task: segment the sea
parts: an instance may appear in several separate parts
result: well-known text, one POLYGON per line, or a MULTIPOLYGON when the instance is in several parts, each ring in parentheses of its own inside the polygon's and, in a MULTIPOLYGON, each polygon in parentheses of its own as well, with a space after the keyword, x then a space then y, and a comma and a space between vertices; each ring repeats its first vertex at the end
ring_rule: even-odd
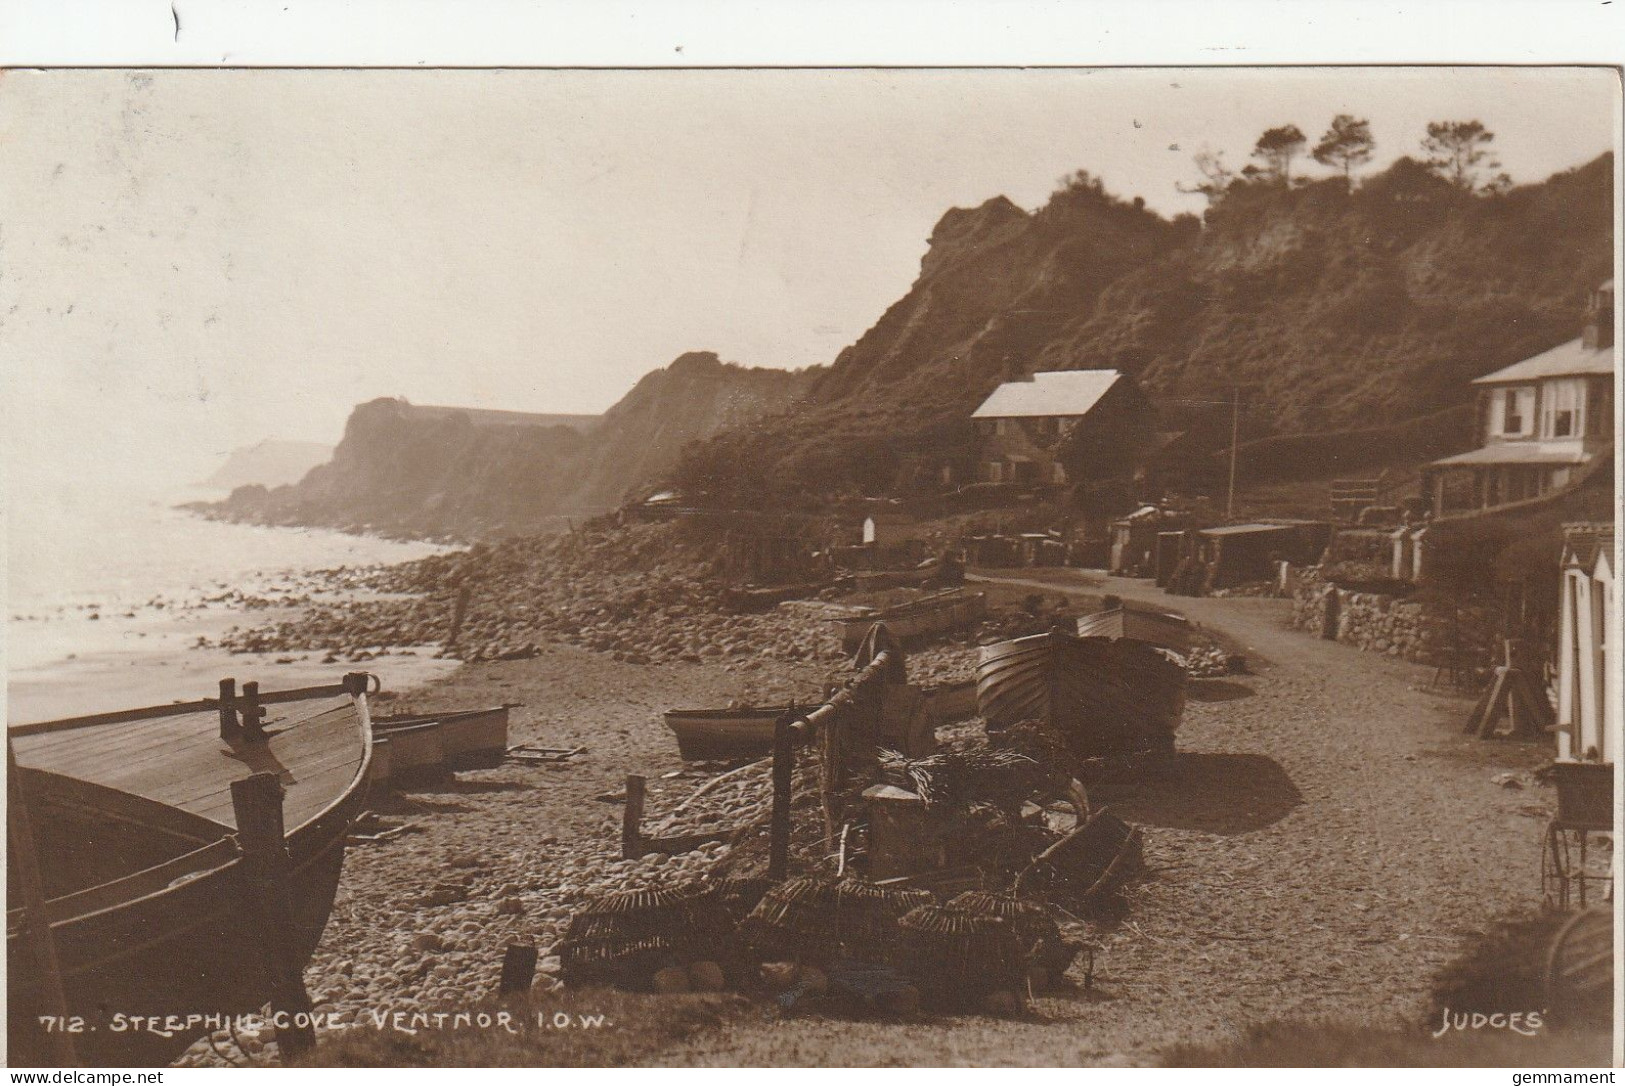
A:
MULTIPOLYGON (((301 583, 313 571, 404 562, 448 549, 437 544, 394 541, 321 529, 267 527, 210 521, 176 506, 225 496, 196 488, 134 493, 123 487, 63 486, 47 490, 9 494, 5 514, 6 572, 4 664, 7 681, 6 720, 17 723, 210 696, 220 678, 257 679, 266 690, 331 681, 356 665, 320 663, 321 653, 234 654, 199 646, 232 628, 271 622, 289 609, 248 610, 221 597, 236 589, 251 595, 275 595, 301 583)), ((409 690, 455 667, 455 662, 436 658, 431 650, 409 650, 368 664, 390 688, 409 690)))

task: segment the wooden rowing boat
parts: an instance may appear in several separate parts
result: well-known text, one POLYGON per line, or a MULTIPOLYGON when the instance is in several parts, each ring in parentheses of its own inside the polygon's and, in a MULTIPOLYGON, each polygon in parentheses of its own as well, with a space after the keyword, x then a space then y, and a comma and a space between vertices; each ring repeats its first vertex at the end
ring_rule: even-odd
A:
POLYGON ((855 651, 875 622, 884 622, 898 640, 905 643, 962 628, 980 620, 986 614, 986 596, 980 593, 969 594, 960 589, 954 589, 878 610, 867 610, 861 614, 840 618, 843 650, 849 653, 855 651))
POLYGON ((715 760, 762 757, 772 752, 775 721, 787 711, 787 706, 710 710, 669 710, 664 715, 665 724, 676 735, 680 757, 692 761, 715 760))
POLYGON ((39 1064, 55 1049, 37 1019, 38 1008, 54 1004, 54 986, 32 949, 53 942, 60 985, 78 1060, 94 1065, 155 1065, 171 1061, 208 1029, 202 1017, 253 1013, 271 998, 275 965, 264 951, 271 940, 251 862, 240 848, 231 785, 257 773, 275 773, 282 781, 290 922, 284 951, 302 969, 320 939, 333 903, 348 829, 365 804, 371 752, 366 675, 351 675, 341 684, 257 695, 250 701, 229 697, 12 727, 7 738, 19 767, 7 814, 32 828, 45 926, 23 909, 15 848, 8 869, 8 1034, 12 1064, 39 1064), (135 1017, 159 1019, 158 1030, 130 1027, 135 1017))
POLYGON ((1081 637, 1103 637, 1114 640, 1126 638, 1146 642, 1183 656, 1191 650, 1193 632, 1190 622, 1180 614, 1120 606, 1078 618, 1076 632, 1081 637))
POLYGON ((428 725, 434 725, 439 733, 440 756, 445 769, 487 768, 501 764, 505 757, 508 745, 510 705, 501 705, 483 708, 424 714, 396 715, 373 718, 374 736, 393 739, 398 733, 428 725))
POLYGON ((1140 640, 1074 636, 1060 629, 982 647, 977 670, 977 702, 990 733, 1030 721, 1040 721, 1079 758, 1172 749, 1185 698, 1185 671, 1155 647, 1140 640))

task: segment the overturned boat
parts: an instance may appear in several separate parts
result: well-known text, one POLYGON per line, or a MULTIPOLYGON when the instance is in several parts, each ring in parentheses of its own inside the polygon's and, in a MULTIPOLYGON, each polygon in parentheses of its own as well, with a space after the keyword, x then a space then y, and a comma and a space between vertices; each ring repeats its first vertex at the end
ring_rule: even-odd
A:
POLYGON ((990 733, 1035 721, 1079 758, 1171 750, 1185 700, 1185 671, 1151 643, 1131 638, 1079 637, 1060 629, 982 647, 977 668, 977 705, 990 733))
POLYGON ((45 1065, 59 1049, 40 1018, 58 1009, 78 1061, 94 1065, 156 1065, 170 1062, 224 1016, 253 1013, 313 954, 333 906, 348 829, 365 804, 371 749, 367 675, 354 674, 337 684, 262 694, 250 683, 239 693, 224 683, 219 698, 16 726, 7 731, 16 770, 8 790, 8 1041, 13 1064, 45 1065), (267 920, 265 883, 246 847, 234 804, 234 784, 265 773, 280 781, 285 870, 286 915, 274 924, 267 920))

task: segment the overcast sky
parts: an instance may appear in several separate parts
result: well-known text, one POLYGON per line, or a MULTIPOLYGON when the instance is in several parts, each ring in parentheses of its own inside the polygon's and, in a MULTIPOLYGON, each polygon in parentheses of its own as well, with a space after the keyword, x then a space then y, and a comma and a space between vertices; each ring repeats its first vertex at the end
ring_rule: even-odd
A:
POLYGON ((12 483, 36 487, 57 476, 132 469, 174 480, 198 477, 217 454, 268 436, 336 441, 352 404, 378 396, 538 411, 601 412, 647 371, 688 350, 714 350, 731 362, 786 367, 829 362, 909 287, 932 226, 945 210, 1003 194, 1028 209, 1041 205, 1062 175, 1081 166, 1165 213, 1201 210, 1201 200, 1177 192, 1197 149, 1223 149, 1238 167, 1261 129, 1291 121, 1315 139, 1339 111, 1370 118, 1381 163, 1416 150, 1427 120, 1481 118, 1494 132, 1504 168, 1520 183, 1586 162, 1611 146, 1619 88, 1605 69, 1162 70, 1090 71, 442 72, 12 71, 0 78, 0 352, 12 483))

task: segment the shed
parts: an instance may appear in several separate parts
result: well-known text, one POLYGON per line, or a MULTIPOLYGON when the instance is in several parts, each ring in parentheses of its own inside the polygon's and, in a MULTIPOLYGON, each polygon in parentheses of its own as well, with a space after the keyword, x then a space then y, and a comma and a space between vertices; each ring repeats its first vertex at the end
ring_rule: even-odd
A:
POLYGON ((1276 576, 1275 562, 1290 555, 1295 548, 1298 532, 1293 525, 1249 523, 1200 530, 1201 560, 1207 568, 1206 588, 1211 589, 1271 580, 1276 576))

